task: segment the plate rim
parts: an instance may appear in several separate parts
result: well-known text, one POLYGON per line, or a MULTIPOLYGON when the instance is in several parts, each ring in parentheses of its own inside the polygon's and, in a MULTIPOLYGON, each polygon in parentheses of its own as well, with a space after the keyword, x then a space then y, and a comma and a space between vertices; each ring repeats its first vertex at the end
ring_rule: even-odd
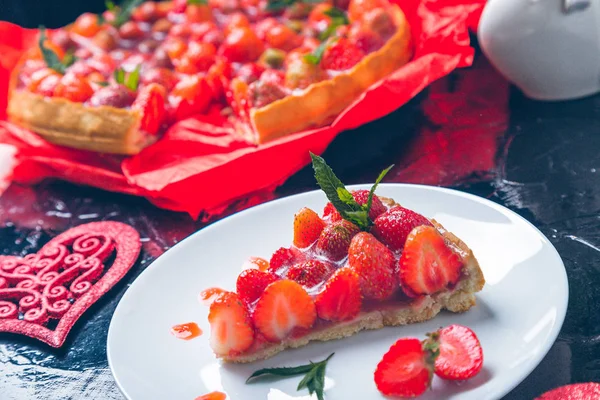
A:
MULTIPOLYGON (((565 295, 562 308, 557 311, 563 311, 557 317, 556 322, 541 350, 531 361, 533 368, 528 372, 498 392, 498 399, 502 398, 519 385, 533 373, 547 355, 557 339, 562 329, 568 308, 570 298, 568 275, 562 257, 548 237, 529 221, 514 211, 489 199, 459 190, 451 188, 430 185, 401 183, 380 183, 377 188, 394 187, 428 190, 454 195, 475 201, 481 204, 486 205, 502 213, 508 213, 520 220, 533 229, 544 242, 548 245, 560 263, 562 276, 563 288, 565 295)), ((111 317, 107 334, 106 350, 108 365, 112 376, 121 394, 128 400, 133 399, 127 393, 115 371, 114 363, 111 356, 111 334, 115 317, 121 305, 135 283, 148 271, 152 268, 156 268, 156 261, 193 238, 201 232, 214 229, 215 225, 243 213, 255 213, 276 203, 284 204, 293 199, 308 197, 317 193, 324 193, 319 189, 294 194, 271 200, 234 213, 223 218, 215 221, 192 233, 174 245, 150 263, 131 283, 120 299, 111 317)), ((347 185, 347 189, 352 190, 368 189, 373 185, 368 183, 347 185)))

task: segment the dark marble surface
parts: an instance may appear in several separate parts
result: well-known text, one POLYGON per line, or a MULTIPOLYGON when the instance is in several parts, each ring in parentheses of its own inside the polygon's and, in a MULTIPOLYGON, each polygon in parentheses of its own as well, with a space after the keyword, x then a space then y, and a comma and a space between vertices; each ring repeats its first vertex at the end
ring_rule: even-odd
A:
MULTIPOLYGON (((474 67, 459 71, 438 82, 400 110, 381 120, 339 136, 324 155, 346 184, 372 181, 382 168, 392 163, 396 165, 385 181, 423 183, 451 187, 485 197, 519 213, 540 229, 556 247, 564 261, 569 279, 570 297, 566 320, 558 339, 546 357, 530 376, 504 399, 531 399, 549 389, 571 382, 600 381, 600 122, 600 96, 567 102, 545 103, 528 100, 508 84, 479 56, 474 67)), ((139 261, 122 281, 83 315, 61 349, 57 350, 29 339, 9 334, 0 334, 0 399, 122 399, 108 368, 106 357, 106 337, 111 316, 124 291, 147 266, 167 249, 203 226, 185 215, 159 210, 144 200, 58 182, 46 182, 34 187, 11 186, 0 199, 0 254, 23 255, 37 250, 51 237, 73 226, 92 221, 111 220, 126 222, 138 229, 143 239, 143 250, 139 261)), ((290 178, 276 193, 277 198, 316 188, 308 167, 290 178)), ((5 15, 14 4, 0 0, 0 9, 5 15)))

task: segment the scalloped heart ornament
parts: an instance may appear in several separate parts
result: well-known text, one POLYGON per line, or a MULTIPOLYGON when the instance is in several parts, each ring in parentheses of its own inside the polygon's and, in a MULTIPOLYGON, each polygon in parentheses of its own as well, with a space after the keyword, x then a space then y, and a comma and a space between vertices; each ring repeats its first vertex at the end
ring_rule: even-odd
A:
POLYGON ((24 257, 10 256, 0 256, 0 332, 9 332, 25 335, 42 341, 53 347, 62 346, 71 328, 87 309, 114 286, 127 273, 137 260, 141 249, 140 237, 137 231, 130 226, 119 222, 95 222, 75 227, 53 238, 36 253, 29 254, 24 257))

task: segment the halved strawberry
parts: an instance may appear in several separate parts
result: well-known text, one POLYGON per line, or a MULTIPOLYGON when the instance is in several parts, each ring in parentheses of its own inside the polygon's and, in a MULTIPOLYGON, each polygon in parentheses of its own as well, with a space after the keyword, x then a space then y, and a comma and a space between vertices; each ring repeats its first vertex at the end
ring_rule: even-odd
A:
POLYGON ((298 250, 294 248, 286 248, 282 247, 275 251, 270 260, 268 271, 275 273, 280 272, 281 269, 292 266, 294 264, 303 260, 304 260, 303 254, 298 250))
POLYGON ((394 273, 394 257, 390 250, 381 243, 372 235, 366 232, 359 232, 352 240, 348 251, 349 255, 348 263, 353 270, 357 273, 360 278, 361 286, 361 292, 365 298, 377 300, 384 300, 392 296, 398 287, 397 279, 394 273))
POLYGON ((264 272, 257 269, 248 269, 241 272, 237 279, 236 286, 236 291, 241 299, 249 305, 258 299, 268 285, 280 279, 278 276, 269 272, 264 272))
POLYGON ((318 214, 309 208, 304 207, 295 214, 294 219, 294 235, 293 244, 299 248, 306 248, 315 242, 319 237, 325 226, 325 224, 318 214))
POLYGON ((411 397, 415 397, 424 393, 430 386, 433 373, 433 364, 435 360, 435 351, 429 350, 427 346, 418 339, 414 338, 404 338, 398 340, 387 352, 377 366, 374 374, 374 378, 377 388, 382 394, 390 396, 411 397))
POLYGON ((357 316, 360 311, 362 303, 362 298, 360 290, 360 278, 353 270, 347 267, 344 267, 337 270, 326 283, 325 288, 317 297, 315 301, 318 316, 322 319, 332 321, 340 321, 349 320, 357 316))
POLYGON ((327 263, 317 260, 311 260, 293 265, 287 272, 287 278, 292 280, 308 288, 312 287, 326 280, 333 271, 333 267, 327 263))
POLYGON ((326 226, 321 233, 317 242, 316 249, 318 254, 322 255, 333 261, 337 261, 341 260, 347 256, 349 247, 352 239, 360 230, 356 225, 346 220, 341 220, 326 226))
POLYGON ((412 230, 408 237, 402 254, 399 260, 399 277, 401 285, 407 295, 412 296, 426 294, 433 294, 457 282, 463 264, 461 258, 453 250, 448 247, 440 233, 433 226, 418 226, 412 230))
POLYGON ((218 355, 224 356, 236 354, 247 350, 252 344, 254 340, 254 331, 248 311, 245 305, 236 293, 230 292, 226 292, 222 294, 211 304, 208 318, 211 329, 210 345, 214 352, 218 355))
POLYGON ((146 132, 152 134, 156 134, 159 130, 164 120, 166 114, 165 109, 165 105, 166 91, 165 87, 158 83, 150 83, 142 88, 132 106, 132 109, 139 110, 142 114, 140 128, 146 132))
POLYGON ((441 329, 437 332, 439 336, 439 355, 435 362, 435 374, 444 379, 453 380, 464 380, 472 378, 480 372, 483 364, 483 352, 479 340, 473 331, 467 327, 459 325, 451 325, 441 329))
POLYGON ((411 210, 399 206, 395 206, 377 217, 374 221, 374 226, 371 232, 384 244, 394 251, 402 249, 410 232, 416 227, 421 225, 432 226, 431 222, 423 216, 411 210))
POLYGON ((294 328, 303 328, 307 329, 313 326, 316 319, 316 311, 314 302, 305 290, 296 282, 289 280, 283 280, 272 283, 268 286, 258 301, 253 316, 253 320, 256 327, 268 340, 276 342, 280 341, 289 335, 294 328))

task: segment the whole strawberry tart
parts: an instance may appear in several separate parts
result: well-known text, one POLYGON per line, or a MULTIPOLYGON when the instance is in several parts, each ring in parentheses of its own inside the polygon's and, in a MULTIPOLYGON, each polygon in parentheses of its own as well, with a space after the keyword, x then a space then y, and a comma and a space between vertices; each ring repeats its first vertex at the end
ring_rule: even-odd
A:
POLYGON ((393 200, 375 195, 375 189, 389 168, 381 174, 372 189, 349 192, 320 157, 312 155, 316 179, 330 201, 321 215, 307 207, 299 210, 294 217, 294 237, 292 246, 279 248, 269 261, 254 257, 237 279, 235 292, 222 291, 210 305, 211 347, 218 357, 231 362, 246 363, 270 357, 286 349, 303 346, 314 340, 326 341, 350 336, 362 330, 409 324, 429 320, 445 309, 454 312, 465 312, 475 305, 475 293, 483 288, 485 281, 477 260, 467 245, 437 222, 401 206, 393 200))
POLYGON ((37 45, 26 53, 13 72, 9 94, 8 115, 13 122, 37 132, 47 140, 61 145, 107 153, 134 154, 157 140, 167 127, 190 116, 216 110, 228 118, 238 134, 253 143, 262 143, 302 130, 327 124, 373 84, 408 62, 412 52, 409 26, 401 9, 385 0, 338 0, 334 1, 292 0, 180 0, 156 2, 135 0, 126 0, 119 7, 108 1, 109 10, 99 15, 84 13, 72 25, 49 32, 41 29, 37 45))

